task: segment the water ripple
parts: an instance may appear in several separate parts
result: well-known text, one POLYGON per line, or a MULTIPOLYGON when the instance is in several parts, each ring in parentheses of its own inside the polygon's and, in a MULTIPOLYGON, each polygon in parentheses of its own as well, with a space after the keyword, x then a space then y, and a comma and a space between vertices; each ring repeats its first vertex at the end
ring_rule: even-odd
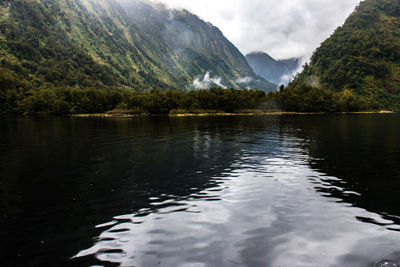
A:
POLYGON ((325 201, 325 197, 330 196, 334 192, 349 195, 359 195, 330 182, 341 180, 335 177, 330 177, 310 169, 303 156, 294 157, 292 151, 283 157, 272 157, 267 153, 251 156, 246 155, 223 172, 221 178, 212 178, 216 185, 178 200, 175 196, 154 196, 150 198, 152 207, 139 213, 114 217, 115 220, 130 219, 131 223, 122 222, 103 232, 95 246, 77 253, 76 258, 93 255, 99 260, 118 263, 122 266, 222 266, 230 265, 251 266, 348 266, 356 258, 365 264, 372 264, 386 255, 396 252, 397 246, 390 247, 391 243, 400 240, 400 233, 397 233, 395 223, 373 213, 347 205, 339 201, 325 201), (370 246, 364 244, 363 249, 359 249, 360 241, 366 239, 373 240, 370 246), (380 246, 379 253, 371 253, 371 248, 380 246), (394 230, 390 233, 383 231, 381 227, 394 230), (134 223, 139 216, 140 224, 134 223))

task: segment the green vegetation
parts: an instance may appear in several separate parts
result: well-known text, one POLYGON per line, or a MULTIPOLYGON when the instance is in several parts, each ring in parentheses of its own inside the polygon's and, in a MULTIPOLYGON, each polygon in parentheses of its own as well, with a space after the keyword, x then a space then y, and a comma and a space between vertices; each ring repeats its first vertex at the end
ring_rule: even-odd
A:
POLYGON ((167 114, 174 109, 216 109, 226 111, 255 107, 262 101, 266 94, 254 91, 220 90, 201 91, 190 92, 192 82, 199 75, 211 70, 222 77, 222 82, 236 88, 240 87, 234 82, 239 78, 250 76, 257 81, 256 85, 272 86, 264 80, 258 81, 255 74, 247 64, 244 57, 222 34, 218 29, 202 21, 197 17, 187 12, 176 11, 173 22, 168 11, 145 6, 149 10, 155 14, 154 21, 146 21, 134 20, 131 14, 139 6, 121 7, 116 1, 82 0, 6 0, 0 2, 0 114, 45 113, 54 114, 99 113, 110 111, 137 114, 167 114), (173 41, 183 34, 199 37, 195 39, 184 38, 176 45, 173 41), (182 92, 174 91, 179 88, 182 92))
POLYGON ((357 94, 353 91, 347 90, 337 92, 307 85, 302 84, 286 89, 281 88, 281 91, 269 94, 268 98, 279 106, 282 110, 298 112, 325 112, 329 113, 338 112, 355 112, 373 110, 381 110, 386 108, 385 106, 375 99, 371 97, 362 96, 357 94))
MULTIPOLYGON (((173 89, 190 90, 193 80, 209 71, 221 77, 224 84, 239 89, 239 85, 235 83, 237 79, 248 76, 257 77, 247 64, 244 57, 218 30, 188 12, 179 14, 178 21, 165 26, 170 21, 168 10, 152 12, 164 12, 165 20, 155 23, 135 21, 128 11, 136 8, 121 7, 115 0, 75 0, 2 0, 0 4, 0 90, 22 89, 36 89, 60 87, 99 88, 113 88, 139 90, 149 90, 156 88, 163 90, 173 89), (199 41, 187 44, 191 47, 176 47, 172 40, 176 40, 186 28, 193 29, 192 36, 202 36, 199 41), (162 34, 168 30, 168 39, 162 34), (224 54, 219 55, 222 50, 224 54)), ((263 80, 255 85, 262 89, 273 89, 274 86, 263 80)))
POLYGON ((123 115, 180 114, 184 113, 197 114, 220 114, 225 113, 258 114, 274 111, 303 112, 353 112, 385 109, 383 105, 374 99, 358 95, 348 90, 337 92, 309 86, 300 86, 290 89, 284 89, 279 92, 267 93, 261 91, 249 90, 221 89, 213 88, 209 90, 198 90, 187 92, 175 90, 168 91, 154 90, 150 92, 137 92, 129 90, 111 89, 85 89, 61 87, 57 88, 24 90, 20 88, 7 91, 0 91, 0 114, 32 114, 41 113, 58 115, 67 114, 85 114, 108 113, 112 115, 123 115))
POLYGON ((345 105, 344 109, 361 109, 377 106, 394 110, 400 110, 400 0, 364 0, 347 20, 345 24, 341 27, 314 52, 310 64, 306 64, 303 72, 296 77, 282 97, 289 98, 287 107, 291 108, 331 110, 342 110, 342 101, 351 95, 351 102, 345 105), (293 97, 299 97, 298 102, 314 99, 315 103, 310 107, 306 104, 292 103, 293 97), (321 99, 327 99, 327 106, 321 105, 321 99), (305 96, 298 96, 299 92, 305 93, 305 96), (332 99, 336 99, 334 103, 332 108, 332 99))
POLYGON ((145 14, 136 5, 123 8, 113 1, 27 0, 0 1, 0 114, 44 113, 55 114, 99 113, 109 112, 132 114, 167 114, 184 110, 196 113, 206 110, 216 112, 235 112, 254 109, 305 112, 348 112, 385 109, 400 111, 400 0, 365 0, 340 28, 315 51, 311 61, 287 88, 281 87, 279 92, 266 93, 250 90, 234 90, 240 88, 234 81, 244 75, 261 87, 264 80, 259 80, 251 70, 238 50, 226 40, 218 29, 205 23, 190 13, 177 11, 172 22, 169 13, 148 6, 140 7, 153 12, 155 16, 136 16, 134 12, 145 14), (197 75, 209 70, 221 74, 222 81, 236 89, 218 89, 191 91, 190 84, 197 75), (125 11, 133 17, 139 17, 135 22, 125 11), (149 22, 149 17, 159 18, 149 22))
POLYGON ((166 49, 152 45, 143 46, 146 41, 142 41, 142 33, 136 31, 135 25, 122 16, 108 13, 114 11, 118 14, 117 6, 98 6, 96 12, 90 10, 95 3, 76 1, 63 1, 43 0, 39 1, 17 0, 0 2, 0 11, 2 15, 0 21, 0 89, 9 89, 16 80, 22 79, 25 87, 35 88, 42 87, 46 88, 64 86, 80 86, 84 88, 92 87, 101 88, 112 87, 147 88, 151 86, 162 88, 167 88, 167 83, 173 84, 166 78, 168 74, 159 70, 162 66, 155 62, 166 49), (153 58, 153 63, 149 62, 148 58, 153 58))
POLYGON ((225 89, 219 89, 201 90, 188 92, 176 91, 165 91, 155 90, 150 93, 104 89, 93 89, 85 90, 73 88, 53 88, 49 89, 31 90, 25 92, 20 90, 12 90, 0 95, 0 102, 1 112, 10 114, 36 113, 59 114, 96 113, 102 113, 110 111, 115 113, 124 114, 134 114, 138 115, 147 114, 169 114, 171 110, 181 109, 184 110, 219 110, 223 112, 234 112, 240 110, 260 108, 270 108, 267 104, 267 97, 264 91, 225 89))

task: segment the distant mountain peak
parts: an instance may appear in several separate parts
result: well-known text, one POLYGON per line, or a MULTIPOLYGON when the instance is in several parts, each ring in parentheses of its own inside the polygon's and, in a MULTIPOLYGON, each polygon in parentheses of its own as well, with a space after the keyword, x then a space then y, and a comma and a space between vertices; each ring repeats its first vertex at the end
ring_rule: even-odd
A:
POLYGON ((302 59, 300 58, 292 58, 281 60, 277 60, 272 57, 268 54, 264 52, 259 51, 257 52, 253 52, 246 55, 246 60, 256 73, 265 79, 275 83, 276 84, 287 84, 295 72, 300 66, 302 59))
POLYGON ((275 59, 268 54, 264 52, 260 51, 255 51, 257 52, 252 52, 246 55, 249 57, 259 57, 273 61, 277 61, 275 59))

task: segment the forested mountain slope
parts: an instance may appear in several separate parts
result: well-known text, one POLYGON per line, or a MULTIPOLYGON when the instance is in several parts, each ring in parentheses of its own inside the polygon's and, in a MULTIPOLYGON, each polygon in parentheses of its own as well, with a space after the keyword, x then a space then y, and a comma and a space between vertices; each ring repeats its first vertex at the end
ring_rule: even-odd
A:
POLYGON ((129 16, 143 31, 164 43, 168 45, 168 57, 173 63, 177 75, 182 79, 191 81, 196 77, 202 81, 207 71, 215 79, 221 78, 221 83, 227 87, 240 88, 260 88, 266 90, 275 90, 277 86, 264 80, 263 78, 257 76, 248 64, 245 58, 235 46, 228 40, 224 36, 218 28, 201 20, 195 15, 185 10, 168 10, 164 6, 147 1, 141 0, 120 0, 120 3, 126 11, 129 16), (198 77, 199 74, 203 74, 203 77, 198 77))
MULTIPOLYGON (((145 27, 116 1, 112 0, 2 0, 0 4, 0 87, 2 96, 10 94, 10 90, 22 92, 34 88, 46 88, 64 86, 86 88, 124 88, 138 90, 147 90, 152 88, 185 90, 194 88, 194 81, 198 80, 200 85, 215 85, 214 80, 223 86, 237 88, 246 86, 240 83, 246 79, 259 82, 251 84, 261 89, 268 90, 273 89, 274 85, 255 75, 240 53, 222 34, 218 29, 202 21, 190 13, 175 11, 177 17, 170 26, 169 32, 180 32, 180 27, 192 27, 199 24, 192 31, 199 46, 192 46, 192 42, 179 50, 163 37, 165 29, 155 27, 160 25, 156 20, 151 22, 154 27, 145 27), (211 50, 210 47, 220 48, 227 52, 219 57, 214 56, 221 50, 211 50), (175 21, 183 24, 175 27, 175 21), (211 73, 206 77, 207 72, 211 73)), ((164 8, 164 13, 169 15, 169 11, 164 8)), ((151 9, 156 8, 151 5, 146 6, 151 9)))
POLYGON ((331 37, 322 43, 312 56, 311 61, 292 83, 289 87, 298 87, 305 84, 337 92, 345 92, 362 96, 388 107, 400 107, 400 0, 366 0, 361 2, 353 14, 348 18, 343 26, 338 28, 331 37))
POLYGON ((15 0, 2 2, 1 10, 2 14, 0 24, 1 33, 0 52, 2 73, 1 82, 1 88, 40 86, 79 86, 84 87, 125 86, 135 88, 152 84, 160 86, 167 86, 168 80, 163 81, 163 77, 145 76, 151 72, 157 73, 162 63, 156 61, 157 55, 162 53, 162 47, 151 46, 141 32, 124 16, 122 11, 118 5, 108 4, 113 2, 90 1, 15 0), (13 77, 18 77, 22 84, 15 84, 13 77))

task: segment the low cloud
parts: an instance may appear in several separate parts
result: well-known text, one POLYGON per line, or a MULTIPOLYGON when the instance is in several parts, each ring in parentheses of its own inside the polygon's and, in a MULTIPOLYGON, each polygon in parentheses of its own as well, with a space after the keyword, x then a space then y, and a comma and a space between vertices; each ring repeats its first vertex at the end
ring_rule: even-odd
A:
POLYGON ((199 77, 194 80, 193 82, 193 86, 197 89, 208 89, 214 86, 215 86, 226 89, 227 87, 222 83, 222 79, 220 76, 216 76, 212 77, 211 72, 206 72, 206 73, 203 77, 199 77))
POLYGON ((242 78, 238 78, 235 82, 238 84, 242 85, 246 85, 253 81, 253 78, 251 77, 247 77, 249 76, 242 78))
POLYGON ((279 85, 283 84, 283 85, 287 86, 288 85, 290 81, 292 81, 295 76, 299 73, 303 71, 304 68, 303 65, 300 65, 297 69, 292 72, 286 73, 280 78, 280 82, 279 85))
POLYGON ((343 24, 345 20, 361 0, 241 0, 167 0, 152 0, 158 2, 162 2, 171 8, 184 8, 198 15, 205 20, 220 28, 227 38, 231 41, 245 54, 254 51, 263 51, 278 59, 284 59, 294 57, 309 57, 322 41, 329 37, 336 28, 343 24))

